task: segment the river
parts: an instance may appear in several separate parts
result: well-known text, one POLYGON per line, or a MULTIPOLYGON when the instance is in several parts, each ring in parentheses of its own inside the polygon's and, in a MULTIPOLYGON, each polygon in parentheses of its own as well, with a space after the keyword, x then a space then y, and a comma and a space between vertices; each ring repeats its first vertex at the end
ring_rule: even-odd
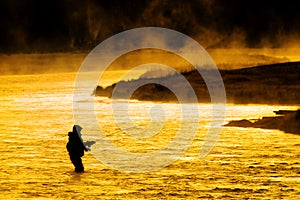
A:
MULTIPOLYGON (((68 139, 67 134, 72 128, 74 121, 72 107, 75 73, 60 73, 58 74, 0 76, 0 159, 2 164, 0 168, 0 199, 194 199, 198 198, 209 199, 298 199, 300 195, 300 136, 279 131, 250 128, 223 127, 216 145, 206 157, 200 159, 199 152, 211 120, 211 104, 198 104, 200 118, 199 127, 191 145, 181 157, 169 165, 157 170, 140 173, 128 173, 112 168, 94 157, 92 145, 92 152, 86 152, 83 161, 86 171, 81 174, 73 173, 74 169, 70 161, 65 147, 68 139)), ((111 99, 96 98, 95 107, 98 121, 113 144, 127 151, 144 153, 163 148, 173 137, 181 122, 179 105, 168 103, 159 104, 152 102, 131 101, 129 114, 134 122, 142 128, 147 126, 150 122, 149 111, 151 107, 159 105, 164 108, 167 116, 161 134, 156 135, 157 139, 144 139, 140 142, 132 142, 129 136, 119 131, 117 124, 113 123, 113 115, 110 111, 111 99)), ((227 104, 226 109, 226 117, 224 123, 234 119, 252 119, 264 116, 272 116, 274 110, 283 109, 298 109, 298 105, 241 105, 227 104)))

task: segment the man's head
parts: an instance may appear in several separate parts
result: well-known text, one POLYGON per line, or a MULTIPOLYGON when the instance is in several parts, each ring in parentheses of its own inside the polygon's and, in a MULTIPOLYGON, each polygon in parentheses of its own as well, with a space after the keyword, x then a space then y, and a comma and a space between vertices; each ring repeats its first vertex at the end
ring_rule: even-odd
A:
POLYGON ((80 133, 80 132, 83 128, 82 127, 78 125, 74 125, 73 128, 73 132, 75 132, 80 133))

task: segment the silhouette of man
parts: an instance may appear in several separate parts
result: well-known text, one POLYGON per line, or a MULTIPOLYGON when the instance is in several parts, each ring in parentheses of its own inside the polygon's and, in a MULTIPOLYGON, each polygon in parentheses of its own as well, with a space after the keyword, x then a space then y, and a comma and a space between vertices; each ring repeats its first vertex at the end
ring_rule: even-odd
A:
POLYGON ((82 140, 80 131, 83 130, 81 129, 83 128, 78 125, 74 125, 73 127, 73 131, 68 133, 69 139, 69 140, 66 146, 67 150, 69 153, 70 159, 75 167, 75 172, 81 173, 79 172, 84 172, 84 167, 82 163, 81 157, 84 155, 84 151, 88 151, 88 150, 84 145, 82 140))

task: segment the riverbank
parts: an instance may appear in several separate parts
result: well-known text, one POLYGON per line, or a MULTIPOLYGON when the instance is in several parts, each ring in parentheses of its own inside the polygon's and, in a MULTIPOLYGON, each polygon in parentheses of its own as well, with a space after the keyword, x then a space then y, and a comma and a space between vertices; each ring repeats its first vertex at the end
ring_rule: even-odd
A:
POLYGON ((299 109, 295 111, 284 111, 286 110, 273 111, 279 116, 267 117, 262 117, 261 119, 249 120, 245 119, 241 120, 237 120, 231 121, 227 124, 224 126, 243 127, 247 128, 250 127, 256 128, 271 129, 277 129, 285 132, 288 133, 300 134, 300 109, 299 109))
MULTIPOLYGON (((233 70, 221 70, 220 72, 225 86, 227 99, 227 103, 244 104, 289 104, 291 105, 300 104, 300 100, 299 96, 300 92, 300 62, 290 62, 286 63, 282 63, 252 67, 248 68, 233 70)), ((172 85, 181 91, 185 91, 183 83, 179 82, 178 79, 179 74, 173 74, 165 77, 155 78, 143 78, 127 81, 122 81, 104 88, 100 86, 96 86, 94 94, 97 96, 111 97, 114 88, 116 84, 119 84, 123 91, 118 91, 119 94, 118 98, 124 98, 129 93, 131 88, 142 85, 132 94, 131 99, 154 101, 177 102, 176 96, 167 88, 161 85, 172 85), (142 84, 147 80, 146 82, 153 82, 150 84, 142 84), (153 83, 161 83, 160 85, 153 83)), ((209 93, 207 89, 206 84, 197 70, 180 73, 191 85, 198 99, 198 102, 202 102, 206 103, 211 101, 209 93)), ((184 95, 192 95, 187 93, 183 92, 184 95)))

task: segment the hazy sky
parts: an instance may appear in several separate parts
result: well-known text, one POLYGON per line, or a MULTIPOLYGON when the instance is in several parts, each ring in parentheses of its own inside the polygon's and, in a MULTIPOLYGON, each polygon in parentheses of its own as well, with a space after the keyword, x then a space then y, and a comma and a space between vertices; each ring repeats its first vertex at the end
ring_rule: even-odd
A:
POLYGON ((156 26, 174 29, 192 37, 206 48, 229 47, 265 47, 300 46, 300 1, 276 0, 271 1, 253 0, 149 0, 145 1, 137 0, 89 0, 85 1, 77 0, 0 0, 0 51, 5 53, 24 52, 45 52, 88 51, 105 39, 115 34, 128 29, 147 26, 156 26))

